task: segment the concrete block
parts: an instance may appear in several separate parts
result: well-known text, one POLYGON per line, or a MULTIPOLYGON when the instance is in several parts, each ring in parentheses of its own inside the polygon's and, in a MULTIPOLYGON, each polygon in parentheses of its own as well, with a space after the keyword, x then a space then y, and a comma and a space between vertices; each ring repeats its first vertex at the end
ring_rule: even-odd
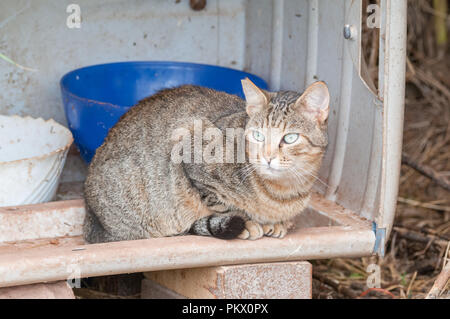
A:
POLYGON ((211 267, 188 269, 168 270, 144 273, 145 277, 174 292, 188 298, 216 298, 220 299, 239 298, 269 298, 310 299, 312 287, 312 266, 309 262, 303 261, 297 262, 282 262, 238 265, 211 267))
POLYGON ((0 299, 75 299, 75 297, 72 290, 69 286, 66 281, 58 281, 60 282, 48 283, 43 283, 28 285, 18 286, 12 287, 0 288, 0 299))

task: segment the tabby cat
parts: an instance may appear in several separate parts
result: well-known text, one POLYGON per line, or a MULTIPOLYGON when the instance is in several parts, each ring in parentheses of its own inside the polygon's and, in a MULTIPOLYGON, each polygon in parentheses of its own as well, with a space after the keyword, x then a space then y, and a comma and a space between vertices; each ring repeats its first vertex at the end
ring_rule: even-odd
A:
POLYGON ((85 240, 92 243, 189 234, 212 236, 224 239, 240 238, 253 240, 266 236, 283 238, 292 224, 291 219, 303 211, 307 204, 327 143, 327 124, 329 100, 328 87, 322 82, 317 82, 308 87, 303 94, 287 91, 274 93, 260 89, 247 78, 242 83, 245 101, 236 96, 202 87, 188 85, 162 91, 141 101, 127 112, 111 130, 102 146, 98 148, 89 168, 84 190, 87 208, 84 230, 85 240), (216 134, 214 148, 206 142, 216 134), (233 140, 228 136, 234 131, 233 140))

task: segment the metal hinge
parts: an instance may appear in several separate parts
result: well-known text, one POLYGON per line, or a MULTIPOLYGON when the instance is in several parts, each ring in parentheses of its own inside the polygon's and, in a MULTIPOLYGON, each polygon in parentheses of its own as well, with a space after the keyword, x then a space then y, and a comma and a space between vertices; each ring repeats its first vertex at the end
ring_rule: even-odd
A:
POLYGON ((386 228, 377 228, 377 224, 373 221, 372 228, 373 229, 375 236, 375 243, 373 251, 373 253, 375 253, 381 257, 384 257, 385 253, 386 228))

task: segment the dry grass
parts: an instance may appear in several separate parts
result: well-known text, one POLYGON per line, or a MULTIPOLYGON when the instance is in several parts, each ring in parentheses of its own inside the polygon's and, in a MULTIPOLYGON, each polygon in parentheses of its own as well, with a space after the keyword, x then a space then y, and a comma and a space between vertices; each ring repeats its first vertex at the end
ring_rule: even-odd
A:
MULTIPOLYGON (((374 263, 381 267, 381 290, 368 292, 363 298, 424 298, 428 292, 443 266, 447 245, 450 239, 450 193, 446 190, 408 166, 402 165, 399 196, 394 230, 389 241, 385 258, 371 257, 356 259, 334 259, 314 262, 315 271, 323 274, 335 281, 334 288, 314 279, 314 298, 348 298, 362 295, 367 289, 366 280, 369 275, 366 271, 368 265, 374 263), (336 285, 351 290, 353 294, 345 293, 346 289, 337 291, 336 285)), ((448 31, 450 22, 449 16, 438 12, 432 7, 433 1, 411 0, 408 3, 408 52, 404 139, 404 152, 417 162, 430 167, 446 180, 450 180, 450 60, 448 56, 448 45, 438 45, 436 40, 435 17, 444 18, 448 31)), ((364 40, 366 49, 365 56, 370 74, 376 84, 376 58, 373 54, 373 40, 364 40)))

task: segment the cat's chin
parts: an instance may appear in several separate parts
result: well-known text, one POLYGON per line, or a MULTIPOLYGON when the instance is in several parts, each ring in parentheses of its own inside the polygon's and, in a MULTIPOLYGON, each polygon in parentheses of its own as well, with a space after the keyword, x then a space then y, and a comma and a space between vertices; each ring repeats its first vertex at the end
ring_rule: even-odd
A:
POLYGON ((286 170, 281 169, 267 168, 263 168, 265 169, 260 169, 258 173, 263 179, 274 180, 281 180, 286 178, 286 170))

